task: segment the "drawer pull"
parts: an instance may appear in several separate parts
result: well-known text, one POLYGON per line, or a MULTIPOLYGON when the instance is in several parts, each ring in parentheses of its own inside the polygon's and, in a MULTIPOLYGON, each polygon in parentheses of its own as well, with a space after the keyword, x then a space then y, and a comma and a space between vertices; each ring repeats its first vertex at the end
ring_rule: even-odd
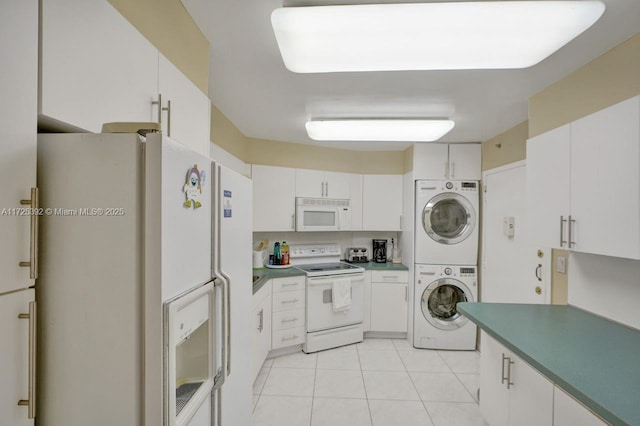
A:
POLYGON ((293 299, 289 300, 285 300, 281 301, 281 304, 290 303, 295 303, 299 301, 298 299, 293 299))
POLYGON ((298 338, 298 336, 294 334, 293 336, 289 337, 282 337, 281 341, 286 341, 293 340, 298 338))
POLYGON ((383 279, 398 279, 398 276, 382 276, 383 279))
POLYGON ((296 317, 294 317, 290 319, 283 319, 282 318, 281 323, 294 322, 298 320, 298 318, 296 317))
POLYGON ((300 284, 296 282, 297 283, 290 283, 280 285, 283 287, 296 286, 297 286, 300 284))

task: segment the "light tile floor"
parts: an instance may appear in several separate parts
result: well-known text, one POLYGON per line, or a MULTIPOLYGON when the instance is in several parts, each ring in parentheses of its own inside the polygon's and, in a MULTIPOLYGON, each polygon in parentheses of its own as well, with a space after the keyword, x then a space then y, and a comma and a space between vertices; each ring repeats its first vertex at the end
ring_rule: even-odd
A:
POLYGON ((254 399, 253 426, 390 426, 485 426, 476 401, 479 381, 479 352, 426 350, 412 348, 405 339, 366 339, 361 343, 311 354, 297 353, 265 361, 253 387, 254 399))

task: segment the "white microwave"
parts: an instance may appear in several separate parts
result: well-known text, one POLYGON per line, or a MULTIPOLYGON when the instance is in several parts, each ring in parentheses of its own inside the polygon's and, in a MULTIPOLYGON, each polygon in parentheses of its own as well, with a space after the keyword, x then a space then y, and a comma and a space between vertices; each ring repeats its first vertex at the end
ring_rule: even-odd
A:
POLYGON ((304 198, 296 197, 296 231, 330 231, 351 230, 351 213, 350 200, 346 199, 304 198))

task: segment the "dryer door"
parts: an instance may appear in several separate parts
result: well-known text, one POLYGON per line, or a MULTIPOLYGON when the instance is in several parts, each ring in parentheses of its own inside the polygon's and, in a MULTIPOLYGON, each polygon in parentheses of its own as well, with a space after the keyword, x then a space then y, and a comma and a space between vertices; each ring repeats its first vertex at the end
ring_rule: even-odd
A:
POLYGON ((423 316, 430 324, 437 328, 445 331, 458 329, 467 323, 468 319, 462 316, 457 310, 457 303, 462 302, 473 302, 474 300, 471 292, 467 286, 458 280, 451 278, 442 278, 433 282, 427 286, 422 295, 420 304, 423 316))
POLYGON ((452 192, 437 194, 425 206, 422 213, 422 225, 424 230, 431 239, 441 244, 449 245, 456 244, 466 239, 472 232, 476 225, 476 212, 469 200, 460 194, 452 192))

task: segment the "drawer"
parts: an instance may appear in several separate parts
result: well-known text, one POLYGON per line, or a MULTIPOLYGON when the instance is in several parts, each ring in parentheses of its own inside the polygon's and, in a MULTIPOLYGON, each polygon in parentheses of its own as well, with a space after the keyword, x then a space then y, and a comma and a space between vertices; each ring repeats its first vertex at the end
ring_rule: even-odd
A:
POLYGON ((272 348, 273 350, 281 348, 298 344, 304 343, 305 337, 306 332, 304 327, 295 328, 277 331, 273 331, 272 336, 272 348))
POLYGON ((287 310, 304 309, 305 307, 305 290, 297 290, 299 291, 285 292, 277 293, 273 294, 273 306, 272 312, 278 312, 287 310))
POLYGON ((305 282, 305 276, 298 276, 296 277, 292 277, 273 279, 273 292, 284 292, 293 291, 304 290, 305 282))
POLYGON ((372 271, 371 282, 393 282, 408 283, 408 271, 372 271))
POLYGON ((272 328, 274 331, 300 327, 304 327, 305 323, 305 309, 298 309, 292 310, 284 311, 273 313, 272 320, 272 328))

